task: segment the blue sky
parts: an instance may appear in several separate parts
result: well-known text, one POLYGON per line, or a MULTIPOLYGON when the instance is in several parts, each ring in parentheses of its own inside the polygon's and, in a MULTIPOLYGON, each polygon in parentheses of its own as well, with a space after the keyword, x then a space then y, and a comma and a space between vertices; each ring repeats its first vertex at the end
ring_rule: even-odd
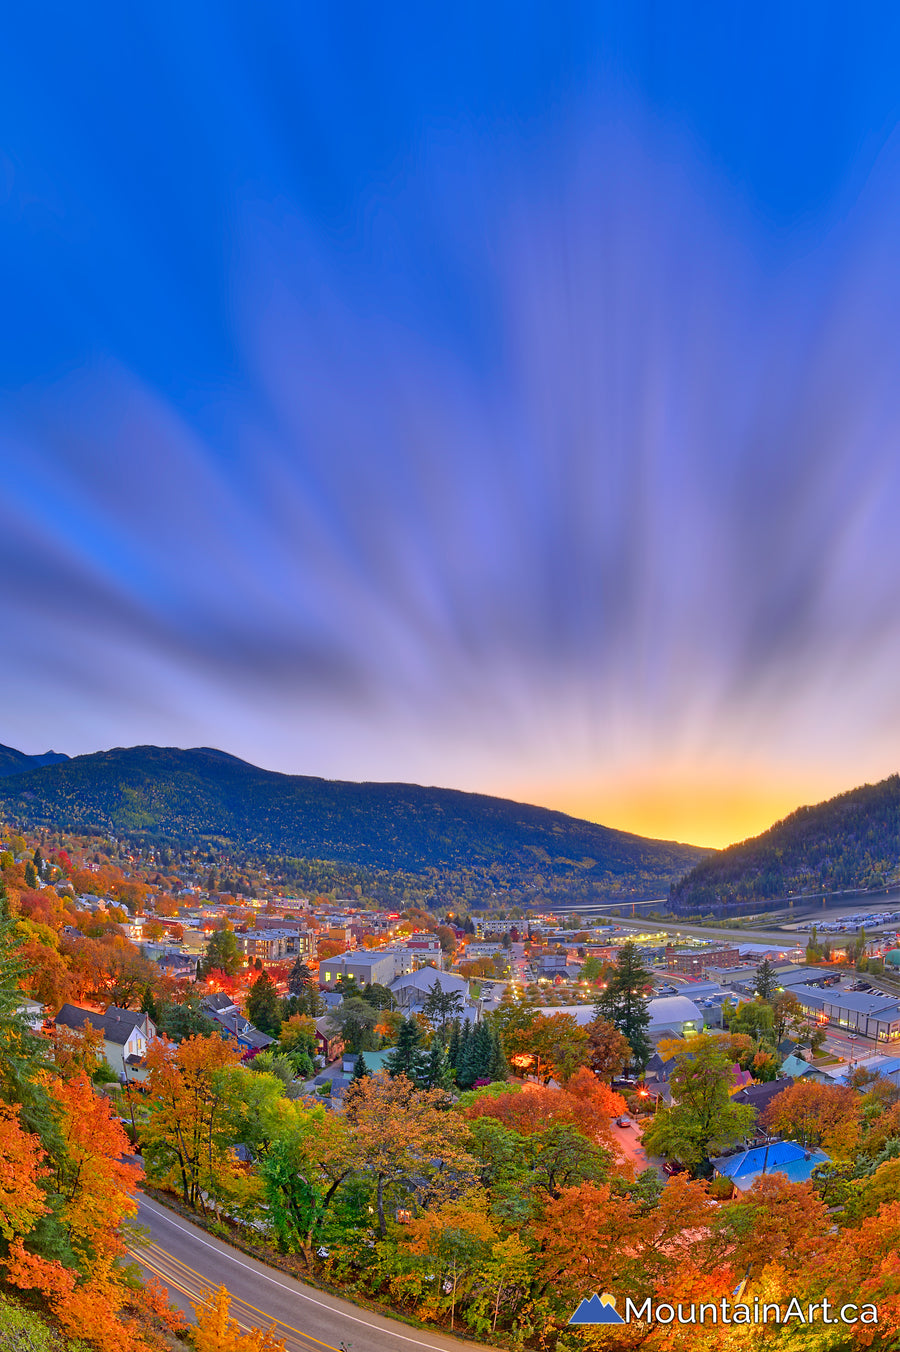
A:
POLYGON ((761 829, 784 810, 898 768, 900 269, 895 242, 900 221, 900 16, 893 7, 663 5, 345 6, 29 6, 10 16, 0 57, 0 585, 2 742, 74 753, 136 742, 218 746, 275 769, 357 779, 405 779, 510 794, 650 833, 716 843, 761 829))

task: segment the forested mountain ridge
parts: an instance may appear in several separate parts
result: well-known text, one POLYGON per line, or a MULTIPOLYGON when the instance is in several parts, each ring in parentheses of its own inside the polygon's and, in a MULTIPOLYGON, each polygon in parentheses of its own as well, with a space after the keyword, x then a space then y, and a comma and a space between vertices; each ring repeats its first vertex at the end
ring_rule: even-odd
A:
POLYGON ((260 769, 217 750, 137 747, 90 754, 6 778, 0 784, 0 814, 28 826, 193 843, 214 839, 260 858, 333 861, 373 872, 399 871, 409 875, 429 875, 438 890, 486 897, 506 893, 561 899, 659 896, 705 853, 697 847, 642 838, 545 809, 478 794, 406 784, 356 783, 287 775, 260 769))
POLYGON ((13 748, 0 744, 0 777, 16 774, 46 765, 61 763, 69 758, 64 754, 51 751, 38 755, 30 756, 13 748))
POLYGON ((878 887, 894 880, 900 867, 900 776, 895 774, 878 783, 864 785, 816 805, 802 807, 759 836, 705 857, 671 889, 672 904, 678 914, 719 913, 769 901, 774 903, 791 894, 825 892, 878 887))

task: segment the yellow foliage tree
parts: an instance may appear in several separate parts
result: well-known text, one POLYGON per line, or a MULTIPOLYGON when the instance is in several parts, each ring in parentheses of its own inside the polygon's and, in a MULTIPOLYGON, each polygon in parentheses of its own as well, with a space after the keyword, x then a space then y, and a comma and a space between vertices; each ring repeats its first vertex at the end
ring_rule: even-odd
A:
POLYGON ((276 1326, 274 1322, 267 1330, 253 1329, 244 1332, 230 1314, 230 1297, 226 1287, 222 1285, 215 1291, 205 1291, 199 1301, 192 1303, 197 1316, 197 1323, 192 1333, 197 1352, 285 1352, 284 1342, 276 1336, 276 1326))

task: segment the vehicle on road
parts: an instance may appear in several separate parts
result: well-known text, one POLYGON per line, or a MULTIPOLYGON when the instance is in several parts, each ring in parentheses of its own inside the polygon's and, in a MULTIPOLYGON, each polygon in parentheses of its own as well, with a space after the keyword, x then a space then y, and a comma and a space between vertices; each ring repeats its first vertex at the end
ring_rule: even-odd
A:
POLYGON ((630 1119, 626 1116, 621 1116, 616 1119, 616 1124, 620 1127, 630 1127, 631 1123, 630 1119))

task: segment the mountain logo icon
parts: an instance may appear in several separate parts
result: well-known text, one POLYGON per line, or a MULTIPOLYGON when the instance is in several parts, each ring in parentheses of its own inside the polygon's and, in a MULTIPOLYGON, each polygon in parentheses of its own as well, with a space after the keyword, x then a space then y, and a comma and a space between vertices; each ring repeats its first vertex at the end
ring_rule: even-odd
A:
POLYGON ((600 1295, 596 1294, 583 1300, 568 1322, 573 1325, 622 1324, 626 1322, 615 1308, 615 1297, 607 1293, 600 1295))

